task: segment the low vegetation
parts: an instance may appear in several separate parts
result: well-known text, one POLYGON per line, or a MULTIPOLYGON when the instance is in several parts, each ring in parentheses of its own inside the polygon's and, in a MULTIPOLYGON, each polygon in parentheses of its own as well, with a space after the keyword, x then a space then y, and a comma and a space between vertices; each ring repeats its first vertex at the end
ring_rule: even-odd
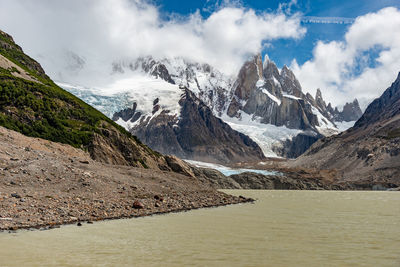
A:
POLYGON ((87 148, 91 141, 94 133, 103 134, 99 129, 100 122, 104 121, 108 122, 109 127, 113 127, 117 128, 119 132, 133 139, 149 151, 150 149, 146 147, 135 137, 101 113, 81 100, 57 86, 44 72, 40 65, 34 60, 23 53, 22 49, 14 43, 13 39, 8 35, 0 31, 0 54, 8 59, 20 67, 39 82, 35 82, 16 77, 12 73, 17 71, 11 68, 9 69, 0 68, 0 126, 20 132, 27 136, 38 137, 57 142, 69 144, 75 147, 83 148, 87 148))

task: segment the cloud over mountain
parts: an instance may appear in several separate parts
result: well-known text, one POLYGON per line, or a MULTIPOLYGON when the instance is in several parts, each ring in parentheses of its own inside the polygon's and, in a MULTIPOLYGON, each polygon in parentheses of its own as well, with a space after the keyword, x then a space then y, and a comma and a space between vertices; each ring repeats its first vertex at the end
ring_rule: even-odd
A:
POLYGON ((172 16, 167 19, 162 18, 159 8, 149 2, 140 0, 82 0, 60 1, 43 0, 35 1, 15 0, 11 1, 0 1, 0 27, 9 32, 26 48, 27 52, 38 58, 53 78, 57 79, 89 83, 95 79, 101 84, 101 77, 111 72, 110 66, 113 61, 147 55, 155 57, 183 57, 201 62, 207 62, 228 73, 235 74, 243 61, 250 55, 261 51, 263 42, 280 38, 301 38, 305 33, 305 28, 301 27, 299 17, 285 15, 281 12, 273 13, 262 13, 235 5, 226 5, 214 11, 208 18, 203 18, 198 11, 185 17, 172 16))

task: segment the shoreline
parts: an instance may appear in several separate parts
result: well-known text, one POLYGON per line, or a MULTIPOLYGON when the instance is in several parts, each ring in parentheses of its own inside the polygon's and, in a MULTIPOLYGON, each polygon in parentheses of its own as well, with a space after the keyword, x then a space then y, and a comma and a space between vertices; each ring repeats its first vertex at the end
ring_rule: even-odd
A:
MULTIPOLYGON (((19 226, 12 226, 8 228, 4 228, 0 227, 0 233, 16 233, 23 230, 32 231, 36 230, 41 231, 55 229, 59 228, 63 226, 70 226, 75 225, 79 227, 85 224, 92 224, 95 222, 100 222, 116 220, 125 219, 132 219, 151 216, 164 215, 176 213, 187 212, 195 210, 213 208, 223 207, 233 205, 251 203, 253 203, 257 200, 240 196, 239 197, 228 195, 226 195, 232 197, 231 201, 227 203, 218 203, 196 207, 184 207, 172 208, 168 210, 152 210, 139 214, 124 215, 118 216, 105 217, 93 218, 90 220, 76 220, 64 221, 60 223, 51 223, 17 227, 19 226)), ((0 223, 2 218, 0 216, 0 223)))
POLYGON ((209 182, 193 176, 155 169, 149 169, 118 165, 105 164, 92 160, 87 152, 65 145, 37 138, 32 138, 4 128, 0 128, 0 230, 14 230, 21 229, 53 227, 60 225, 99 220, 138 217, 164 213, 247 202, 252 200, 233 196, 217 191, 209 182))

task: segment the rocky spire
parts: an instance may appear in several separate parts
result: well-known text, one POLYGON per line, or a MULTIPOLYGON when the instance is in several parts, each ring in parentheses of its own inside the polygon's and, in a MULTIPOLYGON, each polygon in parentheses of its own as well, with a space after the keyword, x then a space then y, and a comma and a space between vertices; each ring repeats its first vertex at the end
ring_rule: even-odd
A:
POLYGON ((271 79, 275 78, 278 82, 280 78, 279 70, 275 64, 274 62, 269 59, 268 55, 265 55, 264 59, 263 68, 263 74, 265 79, 271 79))
POLYGON ((322 94, 320 89, 318 87, 316 94, 315 100, 316 104, 321 110, 325 111, 326 109, 326 104, 324 100, 323 99, 322 94))
POLYGON ((283 89, 289 94, 299 97, 302 95, 302 90, 301 86, 299 82, 292 71, 291 71, 285 64, 280 73, 280 82, 282 86, 283 89))
POLYGON ((228 108, 227 113, 230 117, 238 116, 238 112, 242 107, 240 104, 241 101, 250 99, 251 92, 257 88, 257 83, 260 79, 263 80, 262 67, 262 63, 261 54, 256 54, 253 58, 246 62, 244 64, 240 70, 238 76, 234 85, 234 96, 228 108))

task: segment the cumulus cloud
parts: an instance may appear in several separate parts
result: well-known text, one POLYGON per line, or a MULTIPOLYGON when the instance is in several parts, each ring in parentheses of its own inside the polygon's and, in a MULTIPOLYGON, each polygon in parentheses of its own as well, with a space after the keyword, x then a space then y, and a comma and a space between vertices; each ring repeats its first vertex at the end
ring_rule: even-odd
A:
POLYGON ((294 59, 291 65, 294 72, 299 79, 305 91, 315 94, 317 88, 321 88, 325 98, 335 104, 341 105, 350 100, 357 97, 365 107, 369 101, 381 95, 384 90, 395 80, 400 69, 400 11, 392 7, 382 9, 375 13, 371 13, 358 17, 348 30, 343 41, 318 42, 313 51, 313 58, 300 66, 294 59))
POLYGON ((85 83, 92 86, 94 82, 100 83, 110 73, 112 61, 135 58, 139 56, 151 55, 157 58, 168 57, 181 57, 200 62, 206 62, 230 74, 235 74, 248 56, 261 51, 263 42, 281 38, 301 38, 305 33, 305 29, 300 26, 300 18, 296 16, 287 16, 281 12, 271 13, 258 13, 253 10, 234 5, 225 4, 213 12, 208 18, 203 18, 198 11, 185 17, 173 17, 163 20, 158 8, 149 2, 142 0, 75 0, 65 1, 43 0, 34 1, 14 0, 0 0, 0 28, 12 34, 28 53, 37 58, 43 65, 45 69, 54 79, 85 83))

